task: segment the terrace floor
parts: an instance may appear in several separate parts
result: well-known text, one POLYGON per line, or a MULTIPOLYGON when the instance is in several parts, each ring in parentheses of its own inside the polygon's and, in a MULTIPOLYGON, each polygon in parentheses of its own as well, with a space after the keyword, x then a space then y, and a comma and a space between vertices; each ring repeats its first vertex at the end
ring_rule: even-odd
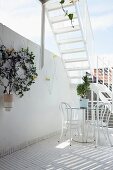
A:
POLYGON ((53 137, 48 139, 47 139, 21 150, 6 156, 5 157, 0 159, 0 170, 108 170, 113 170, 113 149, 112 147, 104 146, 99 146, 95 148, 94 144, 88 143, 81 143, 73 142, 72 146, 70 147, 68 142, 64 142, 59 144, 57 142, 57 137, 53 137))

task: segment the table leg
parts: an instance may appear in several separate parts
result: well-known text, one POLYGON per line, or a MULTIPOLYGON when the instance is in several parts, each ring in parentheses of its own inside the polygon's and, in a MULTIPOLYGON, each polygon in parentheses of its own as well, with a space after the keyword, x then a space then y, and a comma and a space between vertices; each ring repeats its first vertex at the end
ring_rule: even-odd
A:
POLYGON ((85 109, 83 109, 83 115, 82 128, 82 142, 86 142, 85 127, 85 109))

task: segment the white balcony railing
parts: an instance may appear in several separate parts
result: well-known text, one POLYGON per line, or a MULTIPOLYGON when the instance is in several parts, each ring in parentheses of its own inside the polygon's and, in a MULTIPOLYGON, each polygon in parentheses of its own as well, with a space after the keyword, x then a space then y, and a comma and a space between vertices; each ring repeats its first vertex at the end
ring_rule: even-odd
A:
POLYGON ((94 75, 96 78, 96 82, 100 84, 106 85, 107 88, 111 91, 112 91, 113 77, 113 70, 111 66, 108 65, 110 64, 105 64, 109 62, 104 62, 104 58, 97 57, 97 67, 98 68, 94 69, 94 75))

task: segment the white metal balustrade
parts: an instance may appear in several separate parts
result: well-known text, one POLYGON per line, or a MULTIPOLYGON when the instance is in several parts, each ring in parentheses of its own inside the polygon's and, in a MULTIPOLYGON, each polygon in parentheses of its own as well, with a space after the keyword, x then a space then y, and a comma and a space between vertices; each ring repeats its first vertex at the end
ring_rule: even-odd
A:
POLYGON ((112 103, 113 105, 113 89, 112 91, 113 87, 113 71, 112 67, 111 67, 104 62, 104 60, 98 57, 97 60, 97 67, 94 71, 94 78, 95 83, 91 85, 92 89, 93 90, 98 94, 100 99, 104 102, 107 103, 112 103))
MULTIPOLYGON (((98 68, 94 69, 94 82, 96 83, 92 83, 91 86, 91 90, 97 94, 97 100, 96 102, 99 107, 99 103, 101 99, 101 102, 105 103, 109 104, 107 103, 111 104, 112 107, 111 112, 112 113, 109 120, 110 120, 108 128, 113 128, 113 71, 112 67, 108 66, 110 65, 108 64, 109 65, 105 64, 109 62, 104 62, 104 61, 103 57, 102 59, 98 57, 97 58, 97 67, 98 68)), ((93 104, 92 102, 92 106, 93 108, 93 104)))

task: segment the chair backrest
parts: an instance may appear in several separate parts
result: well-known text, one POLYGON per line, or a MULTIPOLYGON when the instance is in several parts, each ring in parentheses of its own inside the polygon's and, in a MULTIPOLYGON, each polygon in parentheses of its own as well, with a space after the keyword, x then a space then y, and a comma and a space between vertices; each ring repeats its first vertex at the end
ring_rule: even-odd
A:
POLYGON ((67 103, 63 102, 61 102, 59 106, 59 110, 60 108, 62 118, 62 122, 64 122, 68 121, 68 122, 72 120, 72 110, 71 106, 67 103))
POLYGON ((109 121, 111 114, 111 104, 107 103, 102 103, 100 104, 95 106, 96 109, 96 119, 98 115, 97 114, 99 114, 99 120, 101 123, 101 125, 103 125, 103 121, 106 125, 107 127, 109 125, 109 121))
POLYGON ((105 109, 102 119, 102 121, 106 123, 106 124, 108 127, 110 118, 111 114, 111 104, 104 104, 104 109, 105 109))

